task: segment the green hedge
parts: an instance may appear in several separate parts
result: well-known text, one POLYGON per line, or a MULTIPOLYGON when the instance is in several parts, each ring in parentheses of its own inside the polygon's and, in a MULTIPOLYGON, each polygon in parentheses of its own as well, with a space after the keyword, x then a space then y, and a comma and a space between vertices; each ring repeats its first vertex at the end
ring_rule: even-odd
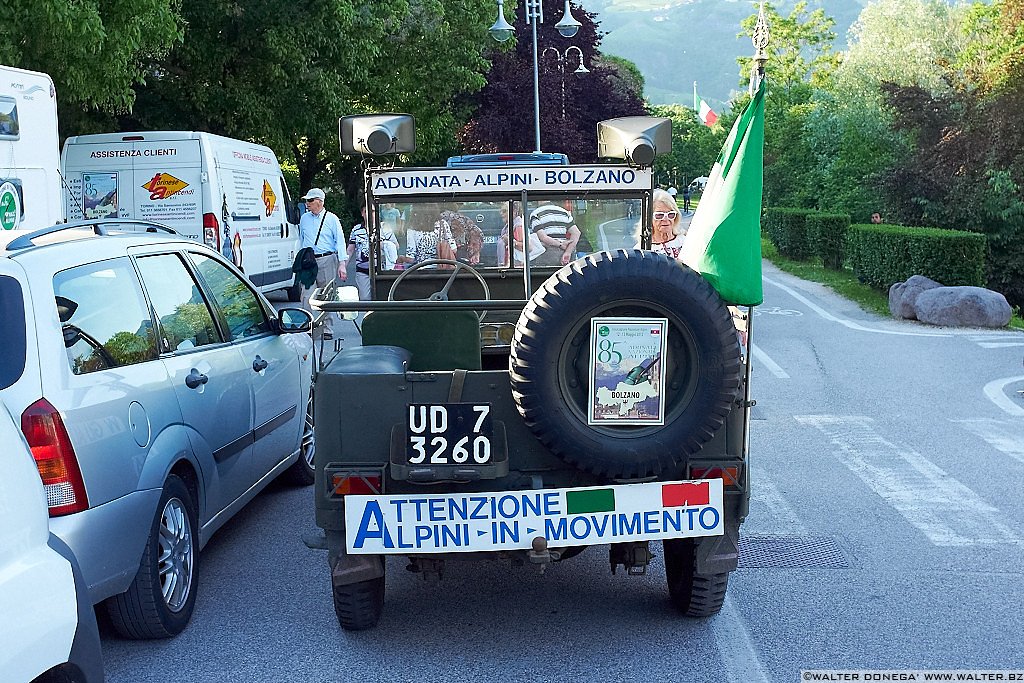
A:
POLYGON ((850 224, 850 216, 846 214, 812 213, 806 217, 806 228, 813 252, 820 257, 824 266, 836 270, 841 270, 844 266, 846 252, 847 236, 850 224))
POLYGON ((914 228, 892 225, 857 224, 850 226, 847 247, 854 274, 862 281, 885 291, 894 283, 904 281, 914 274, 924 275, 946 286, 957 286, 961 285, 984 286, 986 237, 978 233, 930 228, 914 228))
POLYGON ((806 218, 815 211, 805 209, 778 207, 766 209, 764 217, 764 232, 768 238, 778 250, 781 255, 794 260, 803 260, 812 256, 814 252, 808 233, 806 218))

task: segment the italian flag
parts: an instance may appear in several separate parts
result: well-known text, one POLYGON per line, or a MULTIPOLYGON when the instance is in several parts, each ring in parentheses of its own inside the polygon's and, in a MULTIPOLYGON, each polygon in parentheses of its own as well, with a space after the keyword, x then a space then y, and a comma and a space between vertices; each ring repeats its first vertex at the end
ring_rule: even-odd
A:
POLYGON ((703 99, 698 97, 698 110, 697 108, 698 115, 704 124, 709 127, 713 126, 718 121, 718 116, 703 99))
POLYGON ((697 95, 696 82, 694 82, 694 109, 697 113, 700 119, 704 125, 711 127, 718 121, 718 116, 704 100, 697 95))

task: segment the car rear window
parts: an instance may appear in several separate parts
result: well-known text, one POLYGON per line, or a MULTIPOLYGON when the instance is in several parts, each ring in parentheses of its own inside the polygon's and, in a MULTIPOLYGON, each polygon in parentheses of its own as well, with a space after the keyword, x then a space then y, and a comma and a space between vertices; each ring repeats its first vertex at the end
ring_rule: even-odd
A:
POLYGON ((26 361, 26 347, 27 343, 24 299, 20 283, 14 278, 7 276, 0 276, 0 318, 3 322, 0 328, 0 389, 4 389, 15 383, 24 372, 26 361))
POLYGON ((76 267, 57 273, 54 277, 54 292, 69 362, 74 374, 84 374, 148 361, 158 358, 155 332, 136 272, 127 258, 120 258, 76 267))

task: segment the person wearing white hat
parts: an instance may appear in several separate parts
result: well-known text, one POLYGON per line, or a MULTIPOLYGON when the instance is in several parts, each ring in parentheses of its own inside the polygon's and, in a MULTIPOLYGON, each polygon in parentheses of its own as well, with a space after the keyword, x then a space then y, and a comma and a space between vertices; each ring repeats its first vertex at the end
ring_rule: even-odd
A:
MULTIPOLYGON (((339 258, 339 253, 345 253, 345 240, 342 227, 337 216, 325 208, 325 191, 319 188, 312 188, 302 198, 308 210, 301 217, 299 227, 301 248, 311 247, 316 255, 317 267, 316 287, 322 287, 332 280, 347 280, 347 262, 339 258)), ((333 320, 338 315, 333 313, 326 316, 322 328, 323 339, 333 339, 333 320)), ((310 287, 306 292, 304 298, 307 308, 314 288, 310 287)))

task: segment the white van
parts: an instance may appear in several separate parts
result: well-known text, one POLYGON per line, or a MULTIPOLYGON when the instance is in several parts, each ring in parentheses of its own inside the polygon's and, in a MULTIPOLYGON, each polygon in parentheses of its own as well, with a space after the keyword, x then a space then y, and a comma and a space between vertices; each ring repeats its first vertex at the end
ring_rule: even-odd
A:
POLYGON ((56 96, 53 82, 47 74, 0 65, 0 229, 9 230, 21 227, 45 227, 62 221, 59 169, 59 149, 56 96))
POLYGON ((290 197, 275 152, 264 146, 202 132, 134 132, 74 136, 66 139, 60 161, 66 181, 65 208, 68 220, 92 219, 105 217, 143 219, 165 224, 182 235, 207 244, 235 263, 262 292, 287 288, 290 301, 300 301, 302 289, 293 287, 292 263, 299 247, 298 212, 290 197))

